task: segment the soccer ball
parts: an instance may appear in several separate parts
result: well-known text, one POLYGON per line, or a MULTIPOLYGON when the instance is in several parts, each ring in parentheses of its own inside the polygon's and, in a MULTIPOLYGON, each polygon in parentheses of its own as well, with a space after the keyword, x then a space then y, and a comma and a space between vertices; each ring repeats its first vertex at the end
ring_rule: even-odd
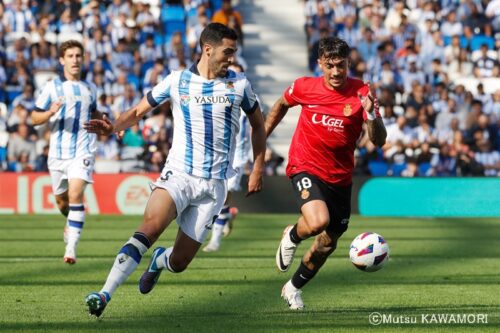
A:
POLYGON ((376 233, 370 232, 366 232, 359 235, 352 241, 349 253, 351 261, 356 268, 366 272, 375 272, 382 268, 389 259, 389 246, 382 236, 376 233))

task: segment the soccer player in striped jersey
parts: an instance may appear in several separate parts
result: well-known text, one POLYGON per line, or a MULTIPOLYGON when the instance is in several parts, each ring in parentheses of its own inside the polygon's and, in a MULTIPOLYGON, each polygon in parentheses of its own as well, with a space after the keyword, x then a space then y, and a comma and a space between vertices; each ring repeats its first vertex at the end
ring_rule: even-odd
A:
POLYGON ((117 288, 137 267, 143 255, 175 218, 179 228, 173 247, 159 247, 154 250, 149 264, 139 282, 139 291, 145 295, 152 290, 163 270, 173 273, 183 272, 195 256, 223 206, 227 190, 227 179, 234 174, 232 165, 241 109, 246 113, 252 128, 252 141, 255 163, 248 185, 248 194, 261 191, 264 165, 265 141, 264 122, 260 108, 249 82, 243 73, 236 73, 227 69, 235 60, 237 48, 237 36, 235 31, 219 23, 212 23, 205 28, 200 37, 202 55, 199 62, 186 70, 174 71, 158 84, 135 106, 121 114, 114 125, 108 120, 92 120, 86 126, 90 132, 107 135, 121 131, 135 124, 146 114, 161 103, 170 100, 174 121, 174 132, 172 147, 160 177, 152 185, 152 192, 146 207, 142 224, 118 253, 107 279, 101 290, 87 295, 86 301, 91 315, 100 316, 117 288))
POLYGON ((386 138, 386 131, 378 110, 377 100, 370 91, 369 86, 360 80, 348 77, 349 56, 350 48, 345 41, 332 37, 320 39, 318 64, 323 73, 323 77, 314 78, 308 77, 298 78, 274 104, 266 120, 266 132, 269 136, 291 107, 301 105, 300 117, 289 149, 289 161, 286 172, 292 183, 301 215, 296 224, 285 228, 276 256, 276 263, 279 270, 285 272, 290 269, 296 249, 301 241, 313 236, 317 236, 310 249, 305 254, 299 267, 292 277, 282 288, 282 296, 292 310, 302 310, 304 306, 301 296, 301 289, 312 279, 336 248, 337 241, 348 228, 351 208, 351 190, 355 148, 365 122, 370 141, 377 146, 383 146, 386 138))
POLYGON ((66 246, 64 257, 64 261, 69 264, 74 264, 76 260, 76 249, 85 220, 84 193, 86 185, 93 182, 92 177, 96 147, 96 135, 89 133, 83 128, 83 124, 93 118, 102 119, 102 115, 96 110, 96 87, 81 80, 81 72, 83 61, 83 45, 79 42, 72 39, 61 44, 59 52, 60 56, 59 60, 63 68, 63 75, 46 83, 36 101, 34 110, 31 115, 33 125, 39 125, 47 123, 51 131, 49 153, 48 166, 52 180, 52 186, 58 208, 67 219, 64 231, 64 239, 66 246))

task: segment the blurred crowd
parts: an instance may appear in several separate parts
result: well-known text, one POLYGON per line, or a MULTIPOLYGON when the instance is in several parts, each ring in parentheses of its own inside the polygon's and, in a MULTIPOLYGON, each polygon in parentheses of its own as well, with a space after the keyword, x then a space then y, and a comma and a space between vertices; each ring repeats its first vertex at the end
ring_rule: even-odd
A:
POLYGON ((309 57, 309 69, 316 75, 321 75, 316 62, 318 55, 318 40, 324 36, 337 36, 347 41, 353 47, 350 75, 372 83, 371 87, 378 95, 380 107, 388 133, 386 145, 381 149, 375 149, 365 134, 360 140, 356 156, 357 162, 356 173, 361 174, 404 176, 500 176, 500 0, 483 1, 479 0, 411 0, 407 1, 379 0, 304 0, 305 26, 309 57))
MULTIPOLYGON (((322 75, 316 65, 318 41, 321 37, 334 35, 344 39, 353 47, 350 75, 370 82, 380 101, 380 107, 388 132, 387 145, 378 150, 363 135, 356 153, 358 174, 417 176, 497 176, 500 170, 500 0, 411 0, 407 1, 377 0, 305 0, 304 4, 305 24, 310 69, 313 75, 322 75)), ((200 51, 197 41, 202 30, 210 22, 220 22, 234 28, 241 37, 237 60, 246 70, 246 62, 243 56, 243 20, 234 0, 117 0, 99 1, 77 0, 0 0, 0 170, 15 171, 46 171, 49 133, 46 127, 33 128, 29 117, 38 91, 48 79, 60 74, 57 46, 68 38, 82 41, 86 51, 83 79, 96 84, 98 91, 98 110, 114 118, 140 100, 144 94, 173 70, 188 68, 197 61, 200 51)), ((172 121, 168 103, 157 109, 147 118, 125 132, 123 137, 99 137, 96 172, 124 172, 159 171, 168 153, 172 136, 172 121)), ((269 174, 274 174, 282 158, 269 149, 269 174)))
MULTIPOLYGON (((135 104, 157 83, 173 71, 190 67, 200 57, 199 37, 204 27, 211 22, 220 22, 233 28, 241 36, 237 60, 245 69, 246 63, 243 57, 242 17, 231 0, 119 0, 99 1, 77 0, 0 0, 0 170, 21 172, 28 171, 47 171, 49 129, 45 126, 35 128, 31 125, 30 114, 34 108, 36 95, 46 81, 62 73, 57 54, 57 47, 66 40, 73 39, 81 41, 85 49, 85 60, 82 79, 96 84, 98 93, 98 110, 115 119, 123 112, 135 104)), ((96 172, 123 172, 160 171, 170 148, 172 137, 172 116, 168 103, 154 110, 150 116, 125 132, 121 139, 115 136, 98 138, 98 149, 96 159, 96 172)))

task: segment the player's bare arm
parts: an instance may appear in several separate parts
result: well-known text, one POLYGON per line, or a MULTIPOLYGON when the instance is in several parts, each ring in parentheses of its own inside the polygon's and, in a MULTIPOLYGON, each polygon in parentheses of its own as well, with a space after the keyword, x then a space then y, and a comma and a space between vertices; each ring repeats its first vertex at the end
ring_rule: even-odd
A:
POLYGON ((254 159, 254 164, 253 169, 250 175, 248 183, 248 191, 247 196, 257 192, 261 191, 262 187, 262 179, 264 168, 264 161, 266 146, 266 134, 263 116, 259 106, 253 113, 248 116, 248 118, 252 128, 252 143, 254 159))
POLYGON ((386 130, 381 117, 378 117, 373 120, 367 120, 367 124, 368 134, 369 137, 371 142, 375 145, 379 147, 381 147, 385 145, 387 135, 386 130))
POLYGON ((377 117, 375 113, 375 108, 378 108, 378 101, 369 91, 366 96, 358 95, 361 101, 362 106, 368 116, 367 122, 368 135, 372 143, 377 146, 382 147, 385 143, 387 133, 381 117, 377 117))
POLYGON ((36 125, 40 125, 45 123, 48 122, 50 118, 60 110, 63 104, 61 101, 57 101, 53 103, 52 103, 48 111, 32 111, 31 116, 32 124, 36 126, 36 125))
POLYGON ((286 100, 282 95, 274 104, 271 109, 266 119, 265 125, 266 135, 268 137, 283 118, 287 112, 290 106, 286 100))
POLYGON ((144 97, 139 103, 120 115, 114 125, 110 120, 106 118, 100 119, 92 119, 87 123, 84 124, 84 128, 91 133, 95 133, 101 135, 110 135, 113 133, 120 132, 130 127, 139 122, 140 119, 150 111, 152 110, 152 106, 149 103, 146 97, 144 97))

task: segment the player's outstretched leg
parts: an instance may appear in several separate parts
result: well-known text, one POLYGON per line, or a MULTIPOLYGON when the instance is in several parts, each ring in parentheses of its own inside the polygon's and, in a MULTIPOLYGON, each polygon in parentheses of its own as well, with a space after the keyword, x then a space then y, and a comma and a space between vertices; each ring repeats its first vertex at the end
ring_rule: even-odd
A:
POLYGON ((304 304, 302 299, 301 296, 302 291, 293 286, 292 281, 290 280, 282 287, 281 297, 286 301, 288 305, 291 310, 303 310, 304 308, 304 304))
POLYGON ((85 301, 88 307, 89 315, 93 315, 97 317, 100 317, 110 300, 110 297, 108 293, 104 292, 95 292, 88 294, 85 299, 85 301))
POLYGON ((278 269, 282 272, 288 271, 293 261, 296 250, 300 242, 293 242, 290 235, 292 231, 296 226, 289 225, 285 229, 279 246, 276 255, 276 262, 278 269))
POLYGON ((142 275, 139 282, 139 289, 142 294, 147 294, 153 289, 157 282, 163 269, 166 265, 165 261, 168 260, 168 257, 172 251, 172 248, 166 249, 162 247, 159 247, 154 250, 149 264, 145 271, 142 275))

